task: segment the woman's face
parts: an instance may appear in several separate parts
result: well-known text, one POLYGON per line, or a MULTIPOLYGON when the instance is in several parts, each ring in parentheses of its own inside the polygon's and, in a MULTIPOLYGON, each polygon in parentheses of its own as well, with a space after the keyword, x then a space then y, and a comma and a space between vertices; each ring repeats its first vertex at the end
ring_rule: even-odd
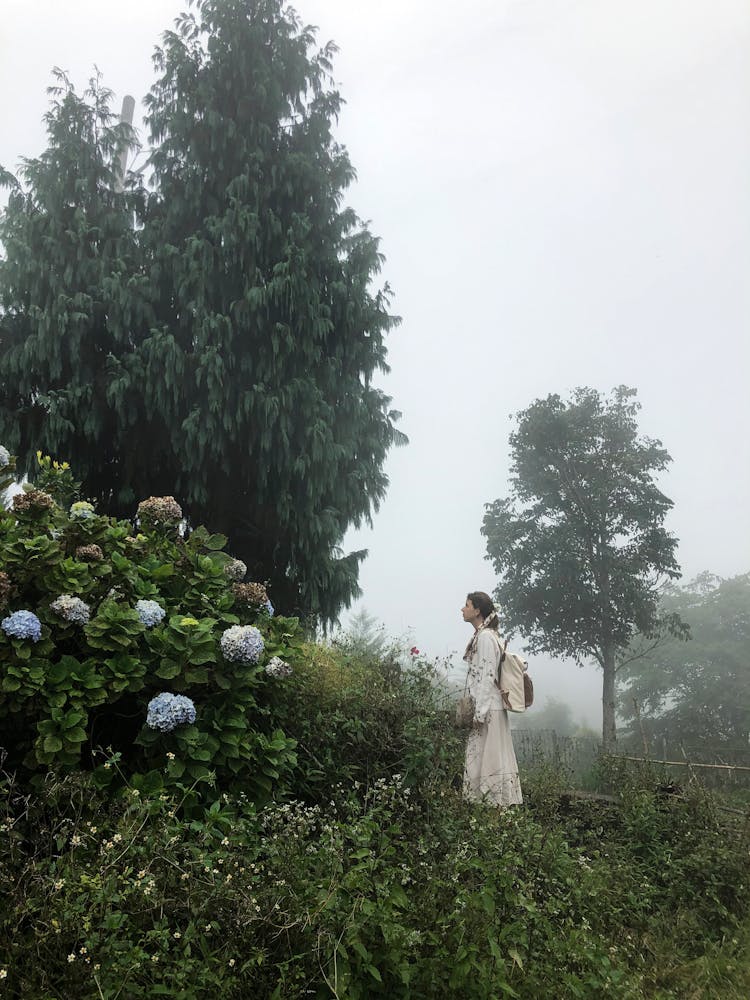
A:
POLYGON ((479 620, 481 620, 481 614, 468 598, 462 609, 463 621, 475 624, 479 620))

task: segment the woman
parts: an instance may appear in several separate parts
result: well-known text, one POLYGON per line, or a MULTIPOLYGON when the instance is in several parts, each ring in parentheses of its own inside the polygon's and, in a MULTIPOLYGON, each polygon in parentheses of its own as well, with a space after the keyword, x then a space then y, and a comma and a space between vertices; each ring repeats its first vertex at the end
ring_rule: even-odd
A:
POLYGON ((467 742, 464 777, 464 797, 474 800, 485 800, 502 807, 523 802, 517 765, 507 712, 504 708, 500 689, 497 683, 502 646, 498 630, 498 614, 490 597, 484 592, 468 593, 462 612, 464 621, 473 626, 475 632, 466 649, 464 657, 468 664, 467 691, 474 701, 474 722, 467 742))

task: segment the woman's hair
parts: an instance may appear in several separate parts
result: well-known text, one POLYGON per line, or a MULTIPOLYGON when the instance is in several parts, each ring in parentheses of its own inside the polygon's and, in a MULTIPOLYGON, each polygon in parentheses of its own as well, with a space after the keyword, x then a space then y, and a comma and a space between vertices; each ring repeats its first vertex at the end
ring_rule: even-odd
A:
MULTIPOLYGON (((480 613, 485 620, 489 618, 496 610, 495 606, 491 598, 484 592, 478 591, 467 594, 467 599, 480 613)), ((487 623, 487 627, 497 631, 499 623, 496 616, 492 622, 487 623)))

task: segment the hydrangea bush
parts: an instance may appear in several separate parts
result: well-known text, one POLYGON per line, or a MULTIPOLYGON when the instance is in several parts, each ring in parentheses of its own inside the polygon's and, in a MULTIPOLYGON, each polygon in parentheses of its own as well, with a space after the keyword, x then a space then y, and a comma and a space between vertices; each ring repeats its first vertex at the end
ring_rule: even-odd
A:
MULTIPOLYGON (((0 745, 7 753, 6 767, 31 777, 52 767, 91 768, 101 784, 116 781, 115 772, 101 764, 106 747, 121 755, 120 773, 146 790, 214 776, 222 787, 240 786, 258 799, 268 796, 295 764, 294 743, 275 724, 271 707, 281 679, 264 669, 276 656, 293 665, 301 656, 302 636, 297 619, 269 616, 264 587, 253 602, 234 592, 241 565, 224 550, 226 539, 201 527, 189 531, 174 497, 151 497, 139 505, 130 522, 101 516, 87 500, 69 501, 74 484, 68 466, 43 460, 44 491, 29 487, 0 518, 0 745)), ((13 458, 0 452, 0 464, 13 471, 13 458)))

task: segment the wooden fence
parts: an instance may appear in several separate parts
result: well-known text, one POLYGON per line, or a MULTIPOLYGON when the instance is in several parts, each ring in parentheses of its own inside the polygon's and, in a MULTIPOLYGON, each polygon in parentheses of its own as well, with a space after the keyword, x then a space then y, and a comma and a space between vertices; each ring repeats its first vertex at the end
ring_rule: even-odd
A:
MULTIPOLYGON (((671 747, 672 755, 662 754, 666 747, 646 748, 639 752, 630 747, 607 756, 630 763, 634 766, 648 762, 662 769, 668 778, 678 783, 697 780, 708 787, 730 790, 739 789, 750 791, 750 748, 733 748, 730 760, 726 748, 671 747)), ((515 729, 512 735, 519 767, 523 770, 549 764, 568 773, 572 787, 591 787, 602 752, 601 744, 598 739, 590 737, 559 736, 554 730, 533 730, 515 729)))

